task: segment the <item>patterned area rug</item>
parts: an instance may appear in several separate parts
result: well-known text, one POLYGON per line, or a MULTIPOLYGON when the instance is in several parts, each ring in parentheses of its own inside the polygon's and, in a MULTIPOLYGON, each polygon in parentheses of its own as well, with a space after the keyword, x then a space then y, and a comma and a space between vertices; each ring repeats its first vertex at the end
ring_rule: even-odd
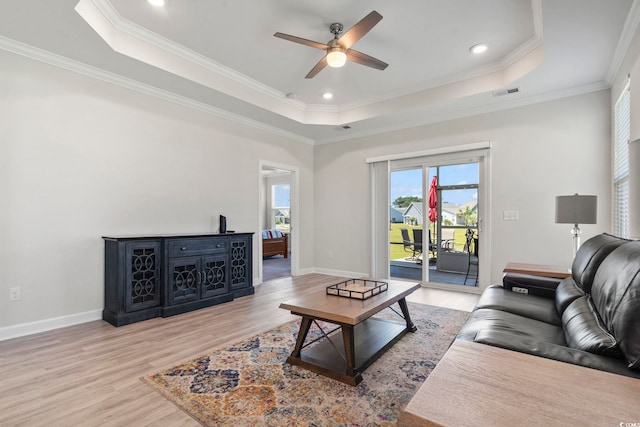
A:
MULTIPOLYGON (((401 411, 441 358, 470 313, 431 306, 409 303, 411 317, 418 329, 416 333, 408 333, 362 373, 363 380, 356 388, 297 367, 284 363, 294 347, 299 325, 298 321, 290 322, 230 346, 144 378, 145 382, 202 424, 209 426, 394 426, 401 411)), ((387 309, 375 317, 403 321, 396 314, 387 309)), ((321 335, 315 324, 308 337, 321 335)), ((334 325, 321 324, 326 331, 334 325)))

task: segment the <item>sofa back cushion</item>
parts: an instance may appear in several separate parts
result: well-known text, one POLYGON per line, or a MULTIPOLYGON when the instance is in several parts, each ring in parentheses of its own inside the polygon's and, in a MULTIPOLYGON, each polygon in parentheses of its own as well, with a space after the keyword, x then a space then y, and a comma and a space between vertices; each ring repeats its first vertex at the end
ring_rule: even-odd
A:
POLYGON ((630 242, 629 240, 620 238, 609 234, 603 233, 587 240, 581 246, 576 255, 572 264, 572 277, 576 285, 582 289, 585 293, 590 293, 592 284, 597 270, 602 261, 614 250, 621 245, 630 242))
POLYGON ((562 323, 566 341, 570 347, 596 354, 607 356, 619 357, 620 354, 617 342, 613 335, 607 331, 594 309, 588 297, 584 295, 575 300, 567 306, 562 315, 562 323))
POLYGON ((623 355, 626 359, 630 368, 640 369, 640 241, 632 241, 615 249, 602 263, 595 276, 591 291, 591 296, 594 306, 603 322, 604 326, 616 339, 623 355))
POLYGON ((570 304, 578 298, 585 295, 584 291, 577 285, 572 277, 567 277, 560 282, 556 288, 555 293, 555 305, 557 312, 561 315, 570 304))

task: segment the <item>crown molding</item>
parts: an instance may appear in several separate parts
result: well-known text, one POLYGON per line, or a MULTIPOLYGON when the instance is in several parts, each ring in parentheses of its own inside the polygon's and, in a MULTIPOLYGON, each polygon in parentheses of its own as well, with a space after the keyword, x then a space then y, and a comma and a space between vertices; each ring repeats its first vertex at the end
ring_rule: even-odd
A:
POLYGON ((177 75, 238 99, 303 124, 324 125, 340 125, 374 117, 415 105, 425 105, 443 98, 463 97, 477 92, 477 87, 470 91, 470 87, 477 84, 481 78, 491 86, 483 91, 496 90, 496 85, 502 87, 515 78, 532 69, 531 65, 537 66, 536 60, 529 60, 542 50, 541 0, 531 0, 534 35, 499 61, 492 64, 465 72, 446 76, 423 85, 409 88, 357 104, 341 106, 328 106, 320 104, 308 104, 287 98, 285 94, 230 69, 214 61, 131 22, 122 17, 108 0, 80 0, 75 9, 80 15, 115 51, 177 75))
POLYGON ((320 145, 353 141, 372 136, 415 128, 457 119, 506 110, 560 99, 610 89, 610 87, 605 81, 599 82, 527 97, 520 97, 516 99, 459 110, 453 112, 436 115, 432 115, 416 121, 407 122, 393 126, 382 127, 375 130, 363 132, 351 132, 346 136, 341 136, 329 138, 316 139, 314 145, 320 145))
POLYGON ((186 97, 131 79, 37 48, 5 37, 0 36, 0 49, 63 69, 143 94, 176 104, 263 131, 299 142, 312 145, 315 140, 268 125, 186 97))
POLYGON ((537 103, 609 89, 610 83, 604 81, 588 85, 576 87, 529 97, 523 97, 513 100, 437 115, 430 116, 422 120, 404 123, 393 126, 389 126, 366 132, 350 132, 346 135, 328 138, 314 139, 306 137, 272 126, 184 97, 86 64, 4 37, 0 35, 0 49, 91 78, 186 107, 191 109, 209 114, 269 133, 309 145, 320 145, 355 140, 370 136, 413 128, 450 120, 519 107, 537 103))
MULTIPOLYGON (((209 58, 148 30, 122 17, 109 0, 83 0, 79 4, 85 1, 93 3, 115 29, 145 42, 156 46, 161 49, 183 58, 188 61, 204 68, 212 72, 239 83, 265 95, 271 97, 275 100, 300 108, 304 108, 304 103, 287 98, 285 94, 272 88, 245 75, 237 72, 209 58)), ((76 10, 80 13, 78 10, 81 6, 77 6, 76 10)))
POLYGON ((634 0, 626 19, 617 45, 609 67, 605 75, 605 81, 611 88, 623 63, 626 53, 630 46, 640 23, 640 0, 634 0))

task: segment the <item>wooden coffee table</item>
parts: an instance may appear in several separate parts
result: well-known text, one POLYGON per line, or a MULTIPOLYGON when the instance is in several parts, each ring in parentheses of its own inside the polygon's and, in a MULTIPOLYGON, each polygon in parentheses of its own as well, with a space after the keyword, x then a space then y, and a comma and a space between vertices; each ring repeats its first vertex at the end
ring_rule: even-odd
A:
POLYGON ((416 328, 410 318, 405 297, 420 287, 420 284, 412 284, 398 281, 384 280, 388 285, 388 290, 365 300, 354 299, 333 295, 326 295, 326 287, 341 281, 338 279, 329 281, 323 286, 304 296, 281 303, 280 308, 290 310, 292 314, 299 315, 302 319, 295 347, 287 362, 354 386, 362 381, 361 373, 407 332, 414 332, 416 328), (305 342, 311 325, 316 319, 338 325, 331 333, 327 333, 328 338, 311 346, 305 342), (370 317, 375 314, 397 302, 405 322, 394 322, 370 317))

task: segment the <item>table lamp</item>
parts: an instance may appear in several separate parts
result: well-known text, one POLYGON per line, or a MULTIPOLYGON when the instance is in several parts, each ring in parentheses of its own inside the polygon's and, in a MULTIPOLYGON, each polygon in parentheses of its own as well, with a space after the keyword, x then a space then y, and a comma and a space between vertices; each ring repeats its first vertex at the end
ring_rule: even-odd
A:
POLYGON ((575 224, 571 232, 573 237, 573 255, 574 259, 580 244, 580 230, 578 224, 596 224, 597 218, 597 196, 589 195, 579 195, 576 192, 574 195, 566 196, 556 196, 556 208, 555 223, 562 223, 575 224))

